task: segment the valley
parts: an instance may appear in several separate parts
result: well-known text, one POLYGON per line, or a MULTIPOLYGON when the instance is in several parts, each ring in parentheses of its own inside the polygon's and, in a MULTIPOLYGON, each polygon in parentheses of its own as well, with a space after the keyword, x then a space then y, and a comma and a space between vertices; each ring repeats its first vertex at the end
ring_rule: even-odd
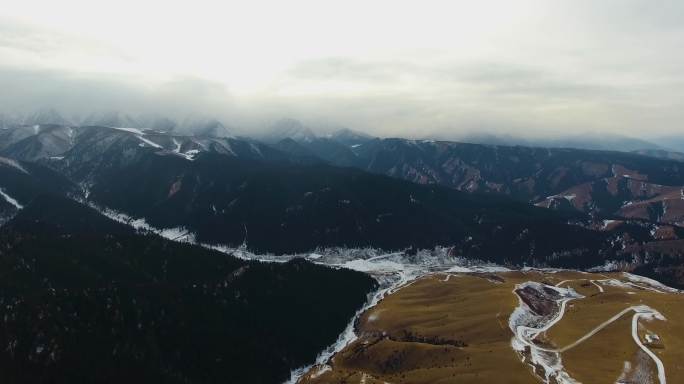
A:
POLYGON ((684 0, 648 0, 312 1, 23 0, 4 3, 0 15, 0 384, 684 384, 684 71, 684 0))
POLYGON ((42 382, 41 377, 96 382, 97 370, 126 381, 219 382, 228 378, 245 382, 361 382, 366 383, 497 382, 503 368, 507 381, 524 383, 542 379, 562 383, 627 380, 643 382, 676 382, 680 294, 625 271, 651 277, 676 287, 684 286, 684 229, 680 222, 681 162, 625 153, 477 145, 458 143, 371 138, 346 131, 324 138, 294 131, 276 141, 237 137, 208 133, 125 127, 52 125, 17 126, 0 131, 0 168, 0 270, 6 278, 0 286, 0 300, 12 303, 0 339, 9 349, 0 353, 0 371, 7 382, 42 382), (97 358, 76 376, 70 372, 85 349, 117 357, 111 362, 97 358), (89 333, 103 334, 95 346, 86 338, 89 333), (258 374, 236 368, 263 365, 258 374), (242 346, 221 351, 218 342, 242 346), (198 330, 199 321, 212 328, 207 334, 198 330), (297 317, 280 318, 295 307, 297 317), (117 363, 128 369, 116 377, 117 363), (618 345, 619 354, 605 346, 618 345), (307 330, 322 324, 314 335, 307 330))

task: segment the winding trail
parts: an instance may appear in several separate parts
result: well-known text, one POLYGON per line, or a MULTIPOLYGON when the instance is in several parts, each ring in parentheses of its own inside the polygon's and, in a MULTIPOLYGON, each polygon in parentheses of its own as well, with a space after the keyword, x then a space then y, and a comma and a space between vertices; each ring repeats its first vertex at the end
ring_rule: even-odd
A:
MULTIPOLYGON (((596 280, 590 279, 572 279, 570 280, 564 280, 560 282, 555 285, 556 287, 560 287, 564 284, 575 281, 588 281, 595 286, 596 286, 600 293, 605 293, 604 289, 601 285, 597 283, 597 280, 596 280)), ((606 281, 604 280, 599 280, 598 281, 606 281)))
MULTIPOLYGON (((666 320, 660 312, 646 305, 637 305, 626 308, 593 329, 586 334, 567 346, 556 349, 538 346, 534 341, 537 336, 547 331, 560 321, 564 316, 567 304, 571 300, 584 298, 580 295, 569 295, 570 290, 563 291, 559 286, 572 280, 568 280, 558 283, 554 288, 561 293, 566 294, 556 301, 560 306, 557 313, 549 319, 542 323, 542 327, 532 327, 525 325, 514 326, 513 313, 511 317, 511 326, 514 330, 515 336, 513 344, 514 349, 521 350, 516 348, 515 341, 530 348, 533 359, 545 369, 547 383, 552 375, 557 381, 570 383, 575 382, 563 368, 561 361, 561 354, 579 345, 593 336, 628 313, 633 311, 631 335, 634 341, 656 364, 660 384, 666 384, 666 377, 664 365, 657 355, 642 343, 638 333, 639 319, 653 320, 651 319, 666 320), (546 358, 539 352, 544 352, 552 355, 553 359, 546 358)), ((517 291, 521 287, 533 282, 517 285, 513 292, 519 299, 520 305, 517 309, 521 311, 518 315, 528 316, 534 318, 530 313, 530 308, 526 305, 517 291)), ((604 292, 601 286, 591 279, 593 284, 600 288, 600 292, 604 292)), ((523 354, 523 363, 525 358, 523 354)))
POLYGON ((590 280, 590 282, 598 288, 600 293, 604 293, 605 292, 603 287, 596 282, 596 280, 590 280))
POLYGON ((536 367, 543 369, 545 382, 550 383, 553 379, 555 383, 566 384, 575 384, 576 382, 565 370, 562 364, 560 352, 538 346, 534 341, 537 336, 547 331, 561 320, 564 315, 568 301, 583 298, 572 289, 550 286, 536 282, 528 281, 528 282, 516 285, 513 290, 513 294, 518 297, 519 305, 509 317, 509 326, 515 335, 511 341, 511 346, 522 356, 522 361, 526 362, 525 348, 529 348, 529 355, 533 370, 536 374, 536 367), (526 303, 518 291, 531 288, 539 293, 544 292, 545 288, 550 288, 556 291, 560 297, 552 301, 560 308, 551 316, 545 316, 537 315, 526 303))
MULTIPOLYGON (((664 365, 660 359, 649 349, 642 343, 638 334, 638 322, 641 317, 649 318, 649 314, 640 313, 636 313, 633 317, 632 322, 632 336, 635 342, 645 353, 649 355, 656 364, 658 372, 658 376, 660 384, 666 384, 666 377, 664 365)), ((664 320, 663 316, 659 314, 662 318, 659 320, 664 320)))

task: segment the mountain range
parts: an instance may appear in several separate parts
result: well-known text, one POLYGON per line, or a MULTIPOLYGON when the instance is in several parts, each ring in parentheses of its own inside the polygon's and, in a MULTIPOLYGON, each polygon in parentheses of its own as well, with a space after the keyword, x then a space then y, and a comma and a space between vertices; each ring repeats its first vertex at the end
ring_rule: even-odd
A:
MULTIPOLYGON (((346 128, 320 138, 296 120, 284 120, 278 123, 280 135, 258 140, 196 131, 192 134, 156 129, 102 126, 22 125, 0 131, 0 153, 6 164, 40 168, 42 172, 60 180, 56 185, 70 185, 65 194, 146 221, 157 228, 184 228, 202 242, 236 247, 246 243, 257 252, 293 253, 329 246, 374 247, 385 249, 423 248, 437 245, 454 246, 458 253, 476 258, 517 263, 544 264, 564 253, 576 255, 567 265, 598 265, 611 258, 629 258, 607 245, 618 237, 629 245, 636 238, 658 241, 676 241, 684 221, 684 177, 681 161, 625 152, 473 144, 442 141, 375 138, 346 128), (519 248, 504 255, 492 244, 503 244, 498 237, 509 239, 525 232, 519 248), (563 232, 578 232, 576 237, 562 236, 563 232), (632 232, 628 239, 619 236, 624 232, 632 232)), ((20 192, 13 182, 3 187, 22 206, 38 194, 20 192)), ((17 209, 4 200, 6 218, 17 209)), ((6 171, 21 174, 16 167, 6 166, 6 171)))
POLYGON ((370 255, 387 254, 418 262, 433 249, 440 262, 494 263, 512 268, 529 267, 634 271, 674 286, 684 286, 684 163, 674 155, 662 156, 647 150, 636 152, 475 144, 445 141, 376 138, 346 128, 321 137, 296 120, 276 122, 273 135, 252 138, 227 134, 224 125, 210 119, 196 119, 199 128, 186 128, 158 117, 145 123, 115 113, 84 124, 41 123, 5 125, 0 131, 0 302, 9 310, 0 332, 0 378, 9 383, 129 382, 211 383, 226 382, 283 382, 293 370, 311 363, 319 352, 332 344, 381 281, 348 269, 345 258, 330 267, 316 261, 331 248, 342 254, 365 248, 370 255))

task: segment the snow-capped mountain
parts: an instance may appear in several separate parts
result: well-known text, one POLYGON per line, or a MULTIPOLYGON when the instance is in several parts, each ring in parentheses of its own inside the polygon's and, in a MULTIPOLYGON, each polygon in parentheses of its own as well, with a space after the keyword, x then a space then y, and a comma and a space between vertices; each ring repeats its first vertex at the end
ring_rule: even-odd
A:
POLYGON ((73 122, 66 118, 61 114, 54 109, 50 108, 42 109, 27 115, 23 120, 23 125, 62 125, 67 126, 73 124, 73 122))
POLYGON ((264 140, 271 142, 277 142, 287 138, 289 138, 299 142, 306 142, 314 140, 317 137, 310 128, 306 127, 299 120, 288 118, 281 119, 272 124, 265 135, 264 140))
POLYGON ((188 116, 180 123, 175 126, 174 133, 183 135, 196 136, 217 137, 221 138, 232 137, 230 130, 221 122, 215 118, 194 116, 188 116))
POLYGON ((152 115, 146 114, 138 117, 138 120, 142 126, 150 129, 165 132, 169 132, 174 130, 178 126, 178 122, 174 119, 160 115, 152 115))
POLYGON ((0 132, 0 137, 4 138, 4 143, 0 145, 0 154, 9 157, 26 161, 37 161, 42 159, 46 159, 59 157, 73 147, 80 128, 68 126, 45 124, 40 125, 39 124, 28 126, 20 126, 4 132, 0 132))
POLYGON ((22 116, 16 114, 8 113, 0 113, 0 130, 4 130, 12 128, 20 124, 22 120, 22 116))
POLYGON ((370 135, 347 128, 342 128, 330 134, 328 137, 340 143, 351 147, 355 147, 375 138, 370 135))

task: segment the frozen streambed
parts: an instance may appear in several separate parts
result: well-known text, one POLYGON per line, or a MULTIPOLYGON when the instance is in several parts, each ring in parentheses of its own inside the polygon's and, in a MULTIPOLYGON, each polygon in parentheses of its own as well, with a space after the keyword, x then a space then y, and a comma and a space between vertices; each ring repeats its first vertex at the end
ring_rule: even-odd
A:
POLYGON ((408 255, 402 252, 392 253, 381 253, 371 249, 331 249, 305 257, 317 263, 364 272, 374 277, 379 283, 379 289, 375 292, 371 293, 365 305, 358 310, 336 342, 319 354, 315 362, 311 365, 299 368, 291 372, 291 377, 285 384, 294 384, 314 366, 318 367, 318 371, 312 374, 316 376, 332 368, 327 364, 334 355, 342 350, 358 338, 354 327, 359 316, 376 305, 386 296, 392 294, 409 285, 421 277, 435 273, 486 273, 510 271, 510 269, 497 265, 481 263, 467 263, 465 259, 450 257, 447 248, 437 248, 433 250, 419 251, 412 255, 408 255))

